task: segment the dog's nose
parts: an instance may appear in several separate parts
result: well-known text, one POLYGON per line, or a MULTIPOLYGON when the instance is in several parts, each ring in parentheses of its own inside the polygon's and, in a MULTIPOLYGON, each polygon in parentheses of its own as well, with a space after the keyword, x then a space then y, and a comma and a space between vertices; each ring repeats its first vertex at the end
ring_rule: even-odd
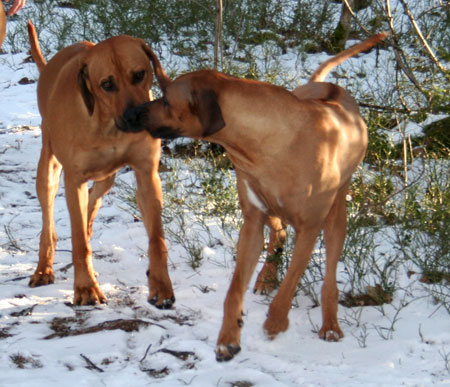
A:
POLYGON ((140 120, 139 107, 137 106, 129 106, 124 112, 121 119, 121 125, 118 127, 122 130, 128 132, 137 132, 142 130, 142 126, 140 120))
POLYGON ((132 106, 127 107, 122 116, 120 124, 118 126, 120 130, 127 132, 139 132, 145 129, 144 125, 146 113, 146 104, 142 104, 144 105, 132 106))

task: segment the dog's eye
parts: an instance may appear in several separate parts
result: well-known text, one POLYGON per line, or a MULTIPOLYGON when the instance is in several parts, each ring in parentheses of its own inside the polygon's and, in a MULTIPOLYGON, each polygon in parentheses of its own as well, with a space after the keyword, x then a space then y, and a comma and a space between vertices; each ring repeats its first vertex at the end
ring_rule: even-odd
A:
POLYGON ((137 84, 141 82, 144 78, 146 74, 146 72, 145 70, 141 70, 141 71, 134 72, 132 76, 132 84, 137 84))
POLYGON ((113 92, 118 90, 116 85, 112 77, 110 76, 109 78, 101 82, 101 84, 100 84, 103 89, 108 92, 113 92))
POLYGON ((166 97, 164 97, 166 96, 162 97, 162 102, 164 107, 169 107, 169 103, 166 97))

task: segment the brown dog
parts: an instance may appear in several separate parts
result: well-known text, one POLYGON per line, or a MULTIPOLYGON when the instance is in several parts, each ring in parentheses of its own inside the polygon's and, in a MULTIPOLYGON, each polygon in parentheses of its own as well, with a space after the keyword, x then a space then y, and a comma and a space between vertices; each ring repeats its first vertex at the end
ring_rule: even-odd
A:
MULTIPOLYGON (((356 45, 342 52, 320 65, 310 78, 308 84, 296 88, 293 92, 299 99, 326 99, 330 91, 328 83, 323 83, 326 77, 332 69, 351 57, 371 48, 378 42, 386 37, 388 33, 384 32, 356 45)), ((286 236, 285 228, 286 224, 280 219, 269 215, 267 224, 270 226, 270 238, 268 248, 268 256, 263 267, 258 275, 254 288, 254 293, 268 294, 274 290, 278 281, 278 265, 281 261, 275 256, 281 252, 286 236)))
POLYGON ((158 70, 161 66, 155 55, 142 40, 126 36, 113 37, 96 45, 89 42, 78 43, 61 50, 46 64, 41 52, 34 27, 29 21, 28 25, 32 56, 41 72, 38 87, 38 104, 42 119, 42 137, 43 145, 37 171, 37 191, 43 214, 43 219, 38 266, 30 281, 30 287, 54 283, 53 265, 56 240, 53 213, 54 199, 58 188, 60 175, 63 167, 67 203, 71 222, 74 274, 74 303, 83 305, 104 302, 105 298, 96 279, 92 263, 92 252, 89 242, 92 232, 92 223, 101 204, 101 198, 111 188, 117 169, 129 164, 135 171, 137 182, 137 199, 149 237, 149 268, 148 277, 150 302, 161 308, 169 308, 175 300, 167 268, 167 253, 161 221, 162 195, 158 170, 160 154, 160 140, 154 139, 144 133, 128 135, 118 130, 117 123, 122 120, 121 115, 128 108, 149 101, 152 76, 151 61, 158 70), (88 190, 88 180, 96 181, 92 188, 88 190))
POLYGON ((242 315, 243 296, 263 247, 263 228, 270 218, 281 219, 291 225, 296 232, 294 252, 289 268, 277 294, 270 305, 268 316, 264 324, 265 331, 272 338, 288 328, 288 313, 300 278, 305 270, 320 230, 324 229, 326 252, 326 270, 322 292, 322 307, 323 323, 318 336, 328 341, 335 341, 344 336, 337 321, 338 290, 336 284, 336 269, 346 235, 346 194, 353 173, 364 156, 367 144, 367 129, 360 115, 357 103, 344 89, 329 83, 319 83, 330 69, 348 57, 368 48, 385 38, 386 34, 379 34, 325 63, 311 78, 311 83, 289 92, 283 88, 262 82, 239 79, 212 70, 203 70, 183 75, 171 83, 168 78, 159 83, 163 87, 164 97, 128 111, 121 125, 122 130, 134 132, 146 129, 155 137, 170 138, 181 136, 203 139, 223 145, 235 167, 239 194, 244 220, 238 243, 236 268, 224 305, 224 319, 217 343, 216 360, 230 360, 240 349, 240 331, 243 324, 242 315))

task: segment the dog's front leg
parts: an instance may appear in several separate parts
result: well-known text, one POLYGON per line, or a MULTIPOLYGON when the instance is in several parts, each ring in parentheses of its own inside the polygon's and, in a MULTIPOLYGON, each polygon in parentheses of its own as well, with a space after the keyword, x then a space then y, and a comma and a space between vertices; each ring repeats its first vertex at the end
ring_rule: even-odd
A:
POLYGON ((29 283, 29 287, 34 287, 54 283, 54 277, 53 266, 55 250, 57 239, 54 222, 54 202, 56 194, 58 190, 61 171, 61 165, 51 151, 50 145, 44 130, 43 133, 43 145, 37 171, 36 182, 36 189, 42 211, 42 229, 40 238, 39 257, 38 265, 35 272, 31 277, 29 283))
POLYGON ((244 223, 241 229, 237 249, 237 257, 236 266, 230 287, 227 294, 224 305, 224 317, 216 348, 216 359, 219 361, 226 361, 232 359, 236 353, 240 352, 240 334, 243 323, 242 317, 243 313, 243 298, 252 274, 262 251, 264 242, 264 225, 267 216, 259 210, 253 207, 249 210, 243 207, 244 215, 244 223))
POLYGON ((80 182, 76 177, 65 171, 65 180, 66 198, 71 220, 72 244, 72 253, 74 268, 74 304, 83 305, 90 305, 98 303, 102 303, 107 300, 101 291, 95 276, 92 263, 92 252, 89 244, 88 229, 88 189, 87 182, 80 182))
POLYGON ((147 168, 139 169, 135 169, 137 184, 136 196, 139 208, 141 212, 149 238, 149 248, 148 252, 149 258, 148 280, 149 288, 149 302, 159 308, 164 309, 171 308, 175 300, 172 284, 168 273, 167 262, 167 248, 165 242, 161 216, 162 210, 162 192, 160 179, 155 167, 154 169, 147 168))

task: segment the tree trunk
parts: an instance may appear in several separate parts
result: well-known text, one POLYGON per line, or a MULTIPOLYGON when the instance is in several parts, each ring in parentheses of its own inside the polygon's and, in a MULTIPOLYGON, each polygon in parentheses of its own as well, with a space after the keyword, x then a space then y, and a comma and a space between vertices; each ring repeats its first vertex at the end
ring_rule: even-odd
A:
POLYGON ((217 0, 216 11, 217 11, 216 22, 216 35, 215 39, 214 58, 214 68, 219 71, 219 58, 221 63, 220 64, 222 68, 223 53, 222 44, 223 40, 222 36, 223 22, 223 7, 222 0, 217 0))
MULTIPOLYGON (((334 54, 339 52, 345 49, 345 44, 348 38, 351 28, 351 22, 352 16, 344 1, 342 7, 341 16, 337 26, 334 32, 330 38, 328 50, 329 51, 334 54)), ((346 0, 351 9, 354 9, 356 0, 346 0)))
POLYGON ((353 13, 365 8, 367 8, 370 4, 371 0, 342 0, 342 7, 341 16, 338 24, 335 30, 331 36, 329 42, 327 49, 330 53, 335 54, 345 49, 345 45, 351 31, 351 24, 353 13))

